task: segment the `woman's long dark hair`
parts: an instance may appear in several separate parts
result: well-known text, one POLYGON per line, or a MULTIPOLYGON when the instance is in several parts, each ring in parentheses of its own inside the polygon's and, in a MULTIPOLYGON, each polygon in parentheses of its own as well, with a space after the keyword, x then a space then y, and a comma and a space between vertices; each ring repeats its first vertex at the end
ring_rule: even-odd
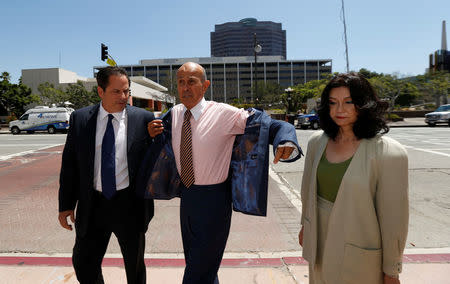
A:
POLYGON ((334 140, 337 136, 339 131, 339 126, 334 122, 330 116, 329 100, 330 92, 333 88, 346 87, 349 89, 352 100, 358 114, 357 119, 353 126, 353 132, 358 139, 367 138, 371 138, 381 132, 383 134, 387 133, 389 129, 384 118, 384 114, 388 106, 387 102, 382 102, 377 96, 375 91, 368 81, 360 74, 352 72, 335 75, 326 86, 321 95, 321 100, 318 112, 321 127, 328 136, 334 140))

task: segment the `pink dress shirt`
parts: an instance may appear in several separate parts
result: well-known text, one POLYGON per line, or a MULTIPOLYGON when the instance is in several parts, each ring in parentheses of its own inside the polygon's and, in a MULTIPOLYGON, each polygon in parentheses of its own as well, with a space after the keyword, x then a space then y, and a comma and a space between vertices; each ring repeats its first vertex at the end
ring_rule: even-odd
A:
MULTIPOLYGON (((195 180, 195 185, 208 185, 222 183, 227 179, 228 175, 231 157, 232 147, 235 140, 235 136, 244 133, 248 115, 247 111, 225 104, 203 99, 191 110, 192 115, 191 120, 193 161, 195 180)), ((180 156, 180 151, 181 133, 184 115, 186 108, 183 104, 178 104, 172 108, 172 143, 178 172, 181 173, 180 156)))

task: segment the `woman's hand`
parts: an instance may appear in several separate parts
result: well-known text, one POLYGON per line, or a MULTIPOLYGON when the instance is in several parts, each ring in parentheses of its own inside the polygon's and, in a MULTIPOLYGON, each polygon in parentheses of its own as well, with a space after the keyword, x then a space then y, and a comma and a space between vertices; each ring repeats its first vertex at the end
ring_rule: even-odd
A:
POLYGON ((385 274, 384 275, 383 284, 400 284, 400 280, 397 278, 389 276, 385 274))
POLYGON ((304 228, 303 225, 299 233, 298 237, 300 246, 304 247, 303 246, 303 236, 304 228))
POLYGON ((162 133, 164 129, 162 122, 162 120, 156 119, 148 123, 148 132, 150 136, 151 137, 153 138, 162 133))

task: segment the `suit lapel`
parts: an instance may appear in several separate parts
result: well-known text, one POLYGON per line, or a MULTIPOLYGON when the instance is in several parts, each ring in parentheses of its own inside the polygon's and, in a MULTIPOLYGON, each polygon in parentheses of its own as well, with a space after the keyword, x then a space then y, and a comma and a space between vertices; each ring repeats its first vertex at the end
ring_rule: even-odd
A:
POLYGON ((326 147, 328 141, 328 137, 326 134, 322 134, 322 135, 319 140, 315 157, 314 158, 313 169, 314 171, 312 176, 316 176, 317 168, 324 151, 326 147))
POLYGON ((129 158, 128 154, 129 155, 132 144, 132 141, 133 143, 136 132, 136 116, 134 110, 129 106, 126 107, 127 117, 127 157, 129 161, 130 156, 129 158))
POLYGON ((311 176, 315 178, 310 179, 313 187, 314 185, 314 190, 312 191, 316 196, 313 197, 315 201, 317 197, 317 181, 315 177, 317 176, 317 169, 322 156, 327 144, 329 139, 327 135, 323 133, 318 142, 316 154, 314 158, 313 166, 311 176))
POLYGON ((91 109, 88 115, 86 125, 86 130, 87 152, 87 156, 89 160, 87 165, 88 167, 87 173, 90 175, 89 180, 93 181, 94 172, 95 150, 96 134, 97 118, 100 105, 98 104, 91 109))

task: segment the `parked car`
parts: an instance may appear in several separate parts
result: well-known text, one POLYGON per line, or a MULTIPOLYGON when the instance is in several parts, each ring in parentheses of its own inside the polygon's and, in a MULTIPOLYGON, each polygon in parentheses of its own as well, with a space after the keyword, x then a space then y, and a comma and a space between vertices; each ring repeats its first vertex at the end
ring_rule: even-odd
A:
POLYGON ((70 114, 74 111, 72 108, 58 107, 49 108, 40 106, 41 107, 36 107, 27 111, 17 120, 11 121, 9 124, 9 128, 12 134, 18 134, 22 131, 25 131, 30 134, 36 131, 46 131, 50 134, 56 133, 56 131, 60 131, 65 132, 69 127, 69 122, 70 114))
POLYGON ((306 129, 310 128, 315 130, 319 128, 320 126, 319 122, 319 118, 318 114, 313 111, 311 113, 307 114, 301 114, 297 115, 297 128, 306 129))
POLYGON ((437 124, 444 123, 449 125, 450 127, 450 104, 445 104, 447 105, 442 105, 439 107, 433 112, 425 114, 425 122, 431 127, 435 126, 437 124))

